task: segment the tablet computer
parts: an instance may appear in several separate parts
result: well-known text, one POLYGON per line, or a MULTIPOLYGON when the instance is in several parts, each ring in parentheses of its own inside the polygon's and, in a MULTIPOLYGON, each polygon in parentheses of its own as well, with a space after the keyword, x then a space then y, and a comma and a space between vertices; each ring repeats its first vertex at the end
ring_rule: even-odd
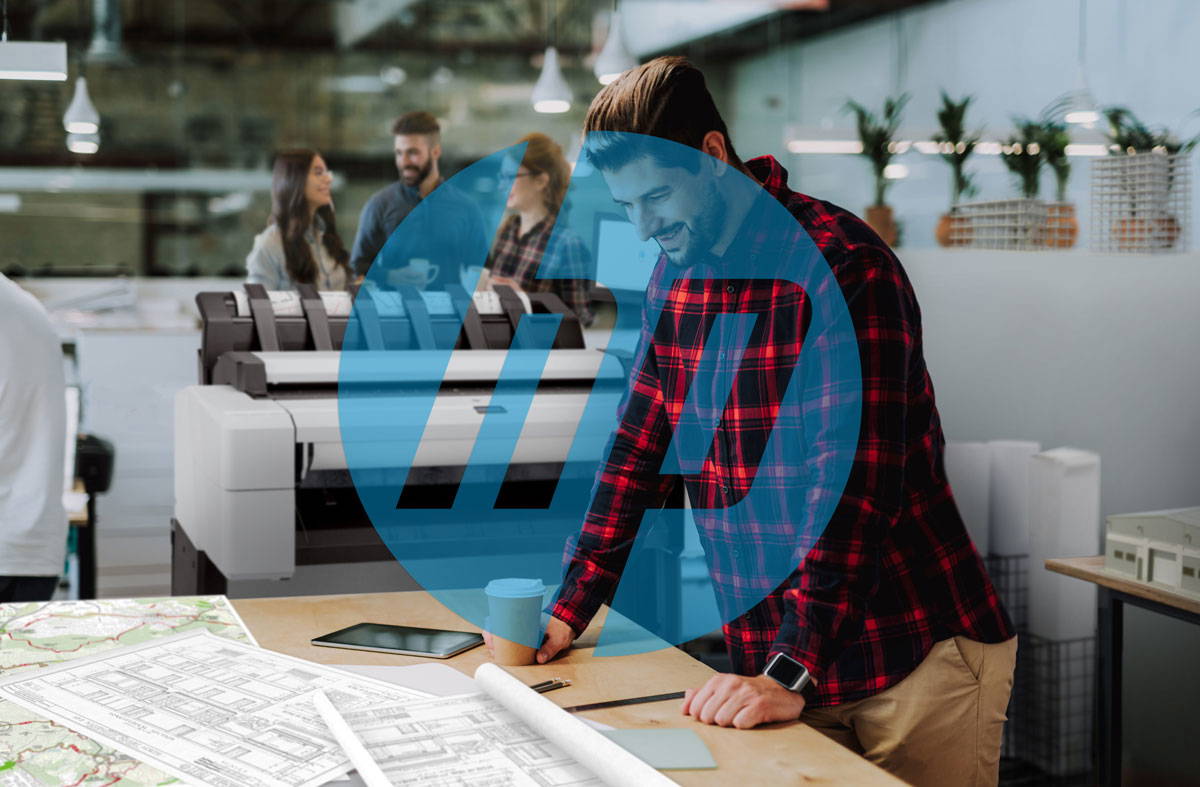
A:
POLYGON ((312 645, 438 658, 448 658, 483 643, 483 635, 476 633, 364 622, 312 639, 312 645))

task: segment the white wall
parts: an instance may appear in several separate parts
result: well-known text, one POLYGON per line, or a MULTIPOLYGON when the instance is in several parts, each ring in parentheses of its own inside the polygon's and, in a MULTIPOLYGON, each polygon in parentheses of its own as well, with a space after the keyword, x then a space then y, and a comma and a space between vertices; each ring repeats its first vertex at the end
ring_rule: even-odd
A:
MULTIPOLYGON (((951 440, 983 440, 1007 437, 1035 438, 1046 448, 1069 444, 1101 454, 1101 516, 1124 512, 1200 505, 1200 307, 1200 253, 1158 256, 1098 255, 1074 252, 998 252, 932 249, 900 251, 922 310, 925 354, 946 436, 951 440)), ((1181 741, 1195 728, 1193 708, 1163 697, 1200 697, 1200 679, 1194 667, 1198 628, 1134 610, 1128 616, 1124 672, 1125 784, 1182 783, 1195 773, 1193 752, 1181 741)))
POLYGON ((947 439, 962 441, 1012 437, 1038 440, 1045 448, 1068 445, 1098 452, 1102 458, 1101 515, 1200 504, 1200 309, 1196 309, 1196 293, 1200 291, 1200 254, 1143 256, 1042 252, 930 250, 901 253, 922 310, 926 357, 947 439))
MULTIPOLYGON (((872 198, 870 172, 866 160, 859 156, 799 155, 785 153, 784 138, 788 123, 852 134, 854 122, 841 110, 849 97, 878 109, 887 95, 905 91, 913 95, 905 114, 905 131, 923 139, 935 129, 940 87, 956 98, 969 93, 976 97, 968 119, 994 140, 1011 133, 1011 115, 1037 116, 1047 104, 1076 86, 1078 0, 945 0, 741 60, 730 67, 725 113, 740 155, 775 154, 790 171, 793 188, 861 212, 872 198)), ((1127 105, 1147 124, 1169 126, 1193 135, 1200 131, 1200 118, 1186 118, 1200 107, 1200 92, 1193 87, 1200 70, 1200 17, 1194 0, 1087 0, 1088 75, 1093 93, 1102 105, 1127 105)), ((949 203, 949 168, 940 158, 912 152, 895 159, 911 168, 910 176, 892 187, 888 196, 904 225, 903 244, 910 247, 933 247, 933 228, 949 203)), ((981 190, 977 199, 1005 198, 1017 194, 1012 178, 996 156, 976 156, 969 161, 981 190)), ((1089 159, 1076 158, 1068 197, 1079 205, 1082 246, 1087 240, 1089 159)), ((1043 179, 1043 198, 1054 198, 1053 178, 1047 170, 1043 179)), ((1194 211, 1200 216, 1200 202, 1193 200, 1194 211)))

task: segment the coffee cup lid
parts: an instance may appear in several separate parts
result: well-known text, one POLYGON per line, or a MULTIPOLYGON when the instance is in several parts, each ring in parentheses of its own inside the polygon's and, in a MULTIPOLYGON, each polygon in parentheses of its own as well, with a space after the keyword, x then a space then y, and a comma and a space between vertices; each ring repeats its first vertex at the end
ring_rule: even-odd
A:
POLYGON ((491 596, 506 598, 523 598, 543 595, 545 591, 545 586, 541 579, 511 578, 491 580, 485 588, 485 593, 491 596))

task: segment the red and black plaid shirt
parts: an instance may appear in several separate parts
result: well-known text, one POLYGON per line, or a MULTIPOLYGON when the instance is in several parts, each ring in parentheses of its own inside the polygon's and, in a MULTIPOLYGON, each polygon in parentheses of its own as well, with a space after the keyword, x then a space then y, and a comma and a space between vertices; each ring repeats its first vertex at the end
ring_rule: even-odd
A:
POLYGON ((564 225, 555 232, 556 216, 548 215, 522 235, 520 231, 520 215, 513 215, 502 222, 485 266, 495 275, 515 279, 526 292, 553 292, 577 315, 581 324, 586 327, 594 320, 590 306, 590 282, 582 277, 587 275, 590 258, 586 247, 578 236, 564 225), (538 272, 543 265, 543 259, 546 263, 540 279, 538 272))
MULTIPOLYGON (((859 437, 849 476, 829 523, 795 570, 778 587, 761 589, 765 598, 722 628, 735 671, 759 675, 771 653, 784 652, 805 664, 819 683, 813 707, 839 704, 875 694, 899 682, 919 664, 935 642, 958 634, 983 642, 1000 642, 1014 635, 1013 627, 964 528, 943 469, 944 440, 923 355, 919 309, 906 274, 890 249, 863 222, 845 210, 789 190, 786 171, 769 155, 747 163, 752 175, 796 218, 795 236, 769 240, 784 253, 815 242, 843 293, 857 338, 862 387, 859 437)), ((769 329, 758 334, 761 346, 745 348, 753 372, 735 384, 723 411, 711 453, 699 474, 684 478, 695 509, 715 508, 750 491, 787 377, 778 367, 796 360, 804 331, 794 287, 777 279, 689 279, 664 285, 666 260, 660 257, 647 296, 663 308, 656 327, 644 323, 638 363, 606 463, 598 475, 586 521, 568 556, 567 571, 553 613, 580 633, 616 585, 645 509, 661 507, 672 484, 658 473, 707 337, 695 328, 697 316, 766 311, 769 329)), ((714 585, 737 585, 738 578, 710 565, 714 585)))

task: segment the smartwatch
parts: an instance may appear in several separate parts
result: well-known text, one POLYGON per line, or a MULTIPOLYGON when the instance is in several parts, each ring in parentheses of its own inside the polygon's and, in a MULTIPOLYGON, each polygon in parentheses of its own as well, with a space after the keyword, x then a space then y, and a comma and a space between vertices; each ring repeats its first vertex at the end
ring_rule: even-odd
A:
POLYGON ((763 671, 763 675, 769 677, 790 691, 799 693, 807 699, 811 699, 816 684, 807 668, 797 660, 781 652, 777 652, 769 660, 763 671))

